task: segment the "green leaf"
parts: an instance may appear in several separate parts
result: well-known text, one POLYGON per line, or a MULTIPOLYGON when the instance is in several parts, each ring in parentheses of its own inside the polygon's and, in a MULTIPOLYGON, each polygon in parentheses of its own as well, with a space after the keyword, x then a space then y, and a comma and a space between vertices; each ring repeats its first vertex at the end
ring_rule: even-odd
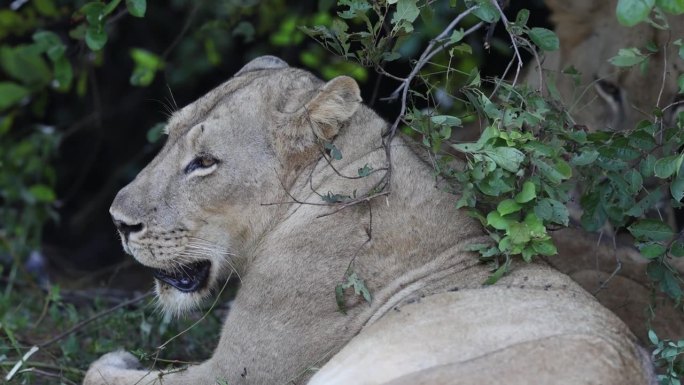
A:
POLYGON ((654 330, 650 329, 648 332, 648 337, 650 341, 653 345, 657 345, 659 341, 657 336, 654 330))
POLYGON ((37 184, 30 187, 29 190, 30 193, 38 202, 47 203, 53 202, 56 198, 54 191, 48 186, 41 184, 37 184))
POLYGON ((497 207, 497 211, 502 217, 508 214, 520 211, 522 207, 515 201, 511 199, 507 199, 500 202, 497 207))
POLYGON ((642 53, 638 48, 620 48, 617 55, 609 59, 609 62, 615 66, 620 67, 631 67, 635 65, 640 64, 646 60, 647 56, 642 53))
POLYGON ((670 187, 670 191, 672 196, 676 201, 681 202, 684 197, 684 172, 680 172, 675 179, 671 181, 670 187))
POLYGON ((536 27, 527 32, 530 38, 541 50, 546 51, 554 51, 559 49, 560 44, 558 38, 554 32, 544 28, 536 27))
POLYGON ((529 212, 525 217, 524 222, 530 229, 531 236, 535 238, 546 238, 546 229, 541 219, 533 212, 529 212))
POLYGON ((629 226, 628 229, 633 236, 638 239, 657 241, 665 241, 670 239, 674 234, 673 230, 666 224, 660 220, 652 219, 642 219, 637 222, 629 226))
POLYGON ((531 240, 531 236, 529 227, 524 223, 512 222, 509 227, 509 228, 506 232, 513 244, 519 245, 523 245, 531 240))
POLYGON ((527 181, 523 183, 522 191, 518 193, 515 197, 515 201, 519 203, 525 203, 530 201, 536 197, 536 188, 533 182, 527 181))
POLYGON ((498 166, 508 171, 513 172, 517 172, 519 168, 525 157, 523 153, 515 148, 507 147, 496 147, 490 150, 483 150, 482 152, 492 159, 498 166))
POLYGON ((130 14, 135 17, 144 17, 146 10, 146 0, 126 0, 126 6, 130 14))
POLYGON ((647 19, 651 11, 655 4, 655 0, 618 0, 616 11, 618 21, 625 26, 633 26, 647 19))
POLYGON ((491 211, 487 216, 487 225, 488 225, 498 230, 507 230, 509 226, 510 221, 503 219, 501 215, 496 211, 491 211))
POLYGON ((108 3, 107 3, 102 11, 103 16, 109 15, 110 14, 117 8, 121 1, 122 0, 112 0, 108 3))
POLYGON ((680 239, 676 241, 671 244, 669 252, 673 257, 675 257, 679 258, 684 256, 684 242, 680 239))
POLYGON ((329 151, 330 155, 333 160, 340 160, 342 159, 342 155, 340 150, 333 144, 329 142, 324 143, 324 148, 329 151))
POLYGON ((351 199, 351 197, 347 195, 337 194, 333 193, 329 191, 326 195, 321 195, 321 199, 326 202, 331 204, 345 202, 351 199))
POLYGON ((558 252, 556 247, 551 239, 548 239, 540 241, 536 241, 531 244, 535 252, 541 255, 548 256, 556 255, 558 252))
MULTIPOLYGON (((366 12, 372 8, 372 7, 367 1, 363 0, 342 0, 338 1, 338 6, 345 6, 349 8, 341 12, 338 12, 338 16, 344 19, 352 19, 360 15, 365 15, 366 12)), ((393 3, 397 3, 394 0, 393 3)))
POLYGON ((588 151, 583 151, 579 154, 578 154, 570 160, 570 164, 574 166, 585 166, 590 164, 594 162, 598 158, 599 154, 596 150, 586 150, 588 151))
POLYGON ((367 164, 366 163, 363 167, 358 169, 358 176, 361 177, 367 177, 373 170, 374 169, 367 164))
POLYGON ((646 158, 641 161, 639 165, 639 170, 642 175, 646 178, 651 177, 655 174, 654 173, 655 164, 657 160, 653 155, 649 154, 646 158))
POLYGON ((438 125, 458 126, 462 126, 462 122, 460 118, 454 116, 446 115, 438 115, 436 116, 432 116, 430 119, 432 122, 438 125))
POLYGON ((524 261, 528 263, 532 261, 533 257, 537 254, 532 247, 528 246, 523 249, 521 254, 524 261))
POLYGON ((519 26, 524 26, 528 23, 530 13, 529 10, 525 9, 521 9, 516 16, 515 24, 519 26))
POLYGON ((464 29, 453 30, 452 34, 449 39, 449 44, 455 44, 462 40, 465 34, 463 30, 464 29))
MULTIPOLYGON (((255 28, 253 24, 247 21, 240 21, 235 27, 232 32, 232 36, 242 36, 245 42, 250 42, 254 41, 254 39, 256 32, 255 28)), ((311 52, 304 51, 300 54, 305 56, 311 52)))
POLYGON ((158 69, 164 66, 161 57, 149 51, 143 49, 137 48, 132 48, 130 51, 131 58, 132 58, 135 64, 153 69, 158 69))
POLYGON ((52 79, 51 71, 42 56, 42 51, 40 46, 32 44, 33 45, 20 45, 12 48, 4 45, 0 47, 0 64, 5 71, 7 75, 19 81, 30 88, 41 88, 48 84, 52 79))
POLYGON ((635 195, 640 192, 643 186, 643 178, 639 172, 633 169, 627 172, 625 176, 625 180, 626 180, 629 186, 628 192, 632 195, 635 195))
POLYGON ((55 5, 53 0, 33 0, 33 4, 37 11, 41 14, 45 16, 52 17, 56 17, 60 15, 55 5))
POLYGON ((98 51, 102 49, 106 43, 108 38, 103 25, 98 26, 94 25, 90 25, 86 32, 85 40, 87 45, 90 49, 94 51, 98 51))
POLYGON ((12 82, 0 82, 0 111, 4 110, 18 103, 22 100, 29 95, 29 90, 24 87, 12 82))
POLYGON ((668 270, 664 270, 663 278, 660 282, 660 287, 662 291, 673 299, 677 302, 679 302, 682 296, 682 290, 677 279, 672 271, 668 270))
POLYGON ((157 55, 144 49, 134 48, 129 51, 135 65, 134 70, 130 79, 131 84, 137 86, 148 86, 154 79, 156 72, 164 67, 162 59, 157 55))
POLYGON ((347 282, 343 284, 344 288, 352 287, 356 295, 362 295, 366 302, 371 303, 372 299, 370 292, 366 286, 364 280, 362 279, 355 272, 347 276, 347 282))
POLYGON ((636 204, 624 213, 634 217, 639 217, 643 215, 646 211, 653 207, 662 200, 664 194, 660 188, 652 191, 643 198, 636 204))
POLYGON ((562 203, 552 199, 545 198, 540 200, 534 209, 535 214, 542 220, 548 221, 567 226, 569 222, 569 214, 567 208, 562 203))
POLYGON ((679 169, 682 164, 682 160, 684 155, 672 155, 659 159, 655 162, 654 169, 655 176, 664 179, 668 178, 674 174, 679 169))
POLYGON ((73 78, 73 70, 70 62, 66 57, 62 56, 54 62, 54 82, 53 86, 59 91, 64 92, 68 91, 70 89, 73 78))
POLYGON ((146 136, 149 143, 155 143, 164 136, 164 134, 166 127, 166 123, 162 122, 160 122, 151 127, 147 132, 146 136))
POLYGON ((40 31, 35 33, 32 37, 35 42, 46 52, 50 60, 55 61, 63 57, 66 50, 66 46, 62 42, 58 35, 53 32, 49 31, 40 31))
POLYGON ((671 14, 678 15, 684 13, 684 0, 656 0, 656 5, 666 12, 671 14))
POLYGON ((369 290, 366 286, 364 280, 362 279, 354 272, 345 276, 346 282, 337 285, 335 289, 336 299, 337 304, 340 311, 344 314, 346 314, 346 311, 344 301, 344 290, 352 287, 356 295, 361 295, 364 299, 364 300, 370 304, 372 300, 371 294, 369 290))
POLYGON ((86 19, 91 26, 98 25, 102 25, 104 21, 105 16, 105 12, 107 9, 105 3, 97 1, 87 3, 80 8, 79 13, 85 15, 86 19))
POLYGON ((641 254, 645 257, 649 259, 653 259, 661 256, 667 251, 666 247, 661 244, 657 243, 645 243, 639 245, 639 250, 641 254))
POLYGON ((342 284, 338 284, 335 288, 335 296, 338 309, 341 313, 346 315, 346 307, 344 299, 344 289, 342 284))
POLYGON ((479 0, 476 1, 478 8, 473 11, 473 14, 481 20, 487 23, 495 23, 499 21, 500 15, 496 7, 488 0, 479 0))
POLYGON ((409 23, 413 23, 419 15, 420 11, 417 5, 417 0, 397 0, 397 8, 392 18, 391 23, 396 25, 402 21, 405 21, 409 23))
POLYGON ((682 39, 678 39, 676 40, 675 40, 674 44, 679 47, 678 52, 679 57, 682 59, 684 59, 684 45, 682 41, 682 39))
POLYGON ((510 263, 508 260, 507 262, 503 264, 497 269, 485 280, 484 285, 491 285, 497 282, 508 270, 510 263))
POLYGON ((656 146, 656 142, 652 135, 642 130, 638 130, 633 132, 629 135, 629 144, 634 147, 635 147, 644 151, 650 151, 656 146))
POLYGON ((531 161, 538 169, 543 177, 551 183, 555 185, 559 184, 564 180, 570 178, 572 174, 572 170, 569 164, 561 159, 557 159, 556 164, 552 166, 540 159, 535 158, 531 161))

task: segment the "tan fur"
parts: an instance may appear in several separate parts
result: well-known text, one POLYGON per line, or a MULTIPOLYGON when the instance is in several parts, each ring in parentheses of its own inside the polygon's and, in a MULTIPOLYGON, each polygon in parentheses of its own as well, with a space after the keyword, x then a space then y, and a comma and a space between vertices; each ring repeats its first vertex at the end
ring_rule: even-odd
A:
MULTIPOLYGON (((669 18, 670 31, 663 31, 645 22, 633 27, 626 27, 619 24, 615 15, 617 0, 581 0, 577 1, 545 0, 552 12, 551 17, 560 40, 561 49, 547 54, 542 67, 547 74, 556 78, 557 86, 565 105, 570 107, 570 112, 577 124, 586 126, 590 130, 618 130, 633 129, 639 121, 650 117, 656 104, 661 108, 667 108, 664 115, 667 123, 673 123, 678 105, 671 105, 678 102, 677 95, 679 88, 676 80, 684 71, 682 61, 678 56, 679 47, 672 44, 676 38, 684 35, 684 18, 680 16, 669 18), (644 55, 650 53, 645 47, 650 41, 659 47, 659 52, 651 54, 650 63, 643 73, 638 65, 630 69, 614 67, 608 60, 617 55, 620 48, 638 47, 644 55), (597 80, 603 80, 618 88, 622 96, 622 102, 617 105, 609 98, 603 97, 597 91, 597 80), (573 77, 560 73, 571 66, 581 73, 578 85, 573 77)), ((538 84, 537 68, 531 68, 527 81, 534 86, 538 84)))
POLYGON ((316 193, 365 194, 381 179, 386 160, 381 135, 388 125, 372 111, 359 103, 358 85, 349 78, 337 78, 325 84, 305 71, 286 67, 275 58, 259 58, 249 64, 235 77, 173 116, 170 122, 167 143, 154 160, 116 198, 111 209, 114 219, 141 226, 122 243, 144 265, 169 269, 199 258, 211 260, 210 286, 193 294, 184 293, 157 281, 158 297, 167 310, 181 313, 222 283, 234 267, 242 282, 211 360, 167 375, 139 369, 136 359, 124 352, 109 353, 91 365, 84 384, 214 384, 220 379, 229 384, 304 384, 320 368, 310 384, 352 384, 415 383, 439 374, 443 368, 461 383, 475 383, 477 379, 497 380, 488 373, 512 373, 508 384, 526 384, 538 378, 575 378, 607 384, 648 383, 649 371, 627 327, 566 276, 541 263, 516 265, 513 274, 492 286, 481 286, 490 270, 465 248, 471 243, 488 241, 478 223, 454 207, 457 197, 435 188, 432 171, 400 137, 392 143, 392 193, 335 213, 316 193), (365 281, 373 296, 370 304, 349 290, 345 296, 347 315, 338 311, 333 288, 342 281, 349 265, 365 281), (213 154, 221 163, 198 174, 185 174, 185 167, 198 153, 213 154), (332 161, 334 170, 323 157, 321 141, 330 138, 343 154, 343 160, 332 161), (365 178, 348 179, 366 164, 379 171, 365 178), (295 200, 312 204, 291 204, 295 200))

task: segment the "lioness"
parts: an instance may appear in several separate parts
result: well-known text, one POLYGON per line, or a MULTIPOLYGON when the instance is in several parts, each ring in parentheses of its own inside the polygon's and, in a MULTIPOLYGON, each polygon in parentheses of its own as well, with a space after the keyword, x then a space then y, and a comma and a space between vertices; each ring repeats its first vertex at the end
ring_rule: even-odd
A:
POLYGON ((242 282, 212 358, 199 365, 167 373, 140 369, 136 358, 125 352, 108 353, 90 366, 84 384, 390 384, 465 384, 503 382, 510 384, 546 384, 559 381, 565 384, 643 384, 652 381, 651 364, 626 326, 568 277, 541 263, 515 265, 512 273, 490 287, 481 285, 490 272, 466 247, 487 240, 477 222, 455 208, 456 197, 435 188, 431 170, 401 137, 392 142, 391 192, 345 208, 325 202, 371 193, 389 167, 381 138, 388 124, 362 104, 357 82, 344 75, 325 83, 305 71, 292 68, 278 58, 265 56, 253 60, 227 82, 173 115, 168 124, 168 140, 158 156, 116 197, 110 211, 120 233, 124 249, 153 270, 158 298, 168 312, 180 313, 191 308, 234 272, 242 282), (345 312, 339 311, 334 288, 352 271, 373 294, 369 302, 349 289, 343 294, 345 312), (359 169, 374 170, 361 178, 359 169))

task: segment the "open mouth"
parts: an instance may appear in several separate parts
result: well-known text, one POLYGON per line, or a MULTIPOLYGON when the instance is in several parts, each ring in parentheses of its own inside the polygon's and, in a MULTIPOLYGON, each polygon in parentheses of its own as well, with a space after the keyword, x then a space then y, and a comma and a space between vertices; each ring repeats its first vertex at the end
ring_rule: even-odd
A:
POLYGON ((173 287, 182 292, 188 293, 197 291, 206 286, 209 274, 211 264, 208 260, 181 266, 174 272, 169 272, 159 269, 152 269, 152 273, 155 278, 173 287))

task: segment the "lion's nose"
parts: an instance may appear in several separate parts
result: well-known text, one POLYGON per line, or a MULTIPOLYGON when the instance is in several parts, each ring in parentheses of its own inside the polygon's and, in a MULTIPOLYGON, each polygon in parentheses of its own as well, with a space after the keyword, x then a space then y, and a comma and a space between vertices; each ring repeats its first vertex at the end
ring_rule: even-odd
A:
POLYGON ((143 232, 145 226, 141 223, 137 223, 133 224, 128 223, 123 220, 119 219, 114 215, 112 215, 113 222, 117 229, 122 235, 127 242, 131 234, 143 232))

